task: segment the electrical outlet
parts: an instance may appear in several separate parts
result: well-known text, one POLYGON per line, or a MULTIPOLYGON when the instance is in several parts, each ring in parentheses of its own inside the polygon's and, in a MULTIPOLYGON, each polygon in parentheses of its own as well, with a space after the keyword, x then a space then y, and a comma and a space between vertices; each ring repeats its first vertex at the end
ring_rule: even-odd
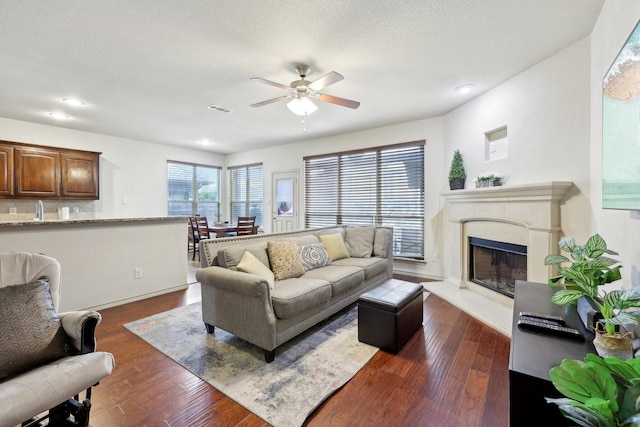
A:
POLYGON ((143 275, 142 268, 135 268, 134 271, 134 277, 135 279, 139 279, 142 278, 143 275))

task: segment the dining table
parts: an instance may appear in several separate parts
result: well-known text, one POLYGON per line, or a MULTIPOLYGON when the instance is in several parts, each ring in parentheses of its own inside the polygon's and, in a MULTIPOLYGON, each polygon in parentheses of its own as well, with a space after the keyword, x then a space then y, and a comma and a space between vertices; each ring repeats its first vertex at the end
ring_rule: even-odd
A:
POLYGON ((208 226, 210 233, 211 233, 215 234, 216 238, 220 238, 225 237, 225 234, 231 232, 236 232, 237 230, 237 224, 214 224, 208 226))

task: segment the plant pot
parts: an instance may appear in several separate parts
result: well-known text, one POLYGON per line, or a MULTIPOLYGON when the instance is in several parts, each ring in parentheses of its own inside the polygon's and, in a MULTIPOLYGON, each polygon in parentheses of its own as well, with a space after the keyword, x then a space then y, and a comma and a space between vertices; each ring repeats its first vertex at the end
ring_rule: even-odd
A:
POLYGON ((626 360, 633 357, 633 350, 631 338, 631 333, 622 333, 616 332, 615 335, 608 335, 602 322, 596 322, 595 337, 593 341, 594 346, 599 356, 604 357, 616 357, 622 360, 626 360))
POLYGON ((464 189, 465 185, 465 179, 451 179, 450 181, 449 179, 450 189, 453 190, 460 189, 464 189))

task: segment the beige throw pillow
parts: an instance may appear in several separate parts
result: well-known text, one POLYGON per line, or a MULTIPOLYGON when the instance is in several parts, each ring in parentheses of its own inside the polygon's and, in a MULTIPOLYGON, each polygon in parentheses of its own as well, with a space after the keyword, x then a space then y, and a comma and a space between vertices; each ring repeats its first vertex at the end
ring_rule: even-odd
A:
POLYGON ((296 278, 302 276, 305 271, 299 254, 297 245, 293 242, 267 241, 267 252, 269 257, 269 261, 276 280, 283 280, 289 278, 296 278))
POLYGON ((274 273, 266 266, 254 255, 250 251, 245 251, 241 258, 240 262, 237 265, 237 270, 259 276, 267 280, 270 290, 274 290, 274 273))
POLYGON ((345 244, 348 250, 350 257, 365 258, 371 257, 373 251, 375 232, 375 227, 367 226, 350 226, 346 228, 345 244))
POLYGON ((342 235, 338 233, 339 234, 323 235, 318 236, 323 243, 324 243, 331 260, 333 261, 349 257, 349 254, 343 240, 342 235))

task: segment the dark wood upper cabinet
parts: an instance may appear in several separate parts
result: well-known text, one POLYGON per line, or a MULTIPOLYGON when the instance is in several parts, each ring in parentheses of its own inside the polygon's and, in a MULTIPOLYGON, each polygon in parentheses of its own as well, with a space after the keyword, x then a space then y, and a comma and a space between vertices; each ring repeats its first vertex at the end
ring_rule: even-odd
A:
POLYGON ((16 196, 21 197, 58 197, 60 193, 60 154, 56 151, 45 149, 26 147, 17 147, 15 150, 15 168, 16 196))
POLYGON ((101 153, 7 142, 0 141, 0 175, 4 170, 4 175, 0 177, 0 198, 84 199, 90 200, 99 198, 99 157, 101 153))
POLYGON ((13 197, 15 192, 14 183, 14 150, 12 146, 0 144, 0 197, 13 197))
POLYGON ((74 198, 99 199, 99 179, 98 177, 99 157, 96 153, 76 152, 63 152, 61 155, 61 183, 62 187, 61 192, 63 198, 74 198))

